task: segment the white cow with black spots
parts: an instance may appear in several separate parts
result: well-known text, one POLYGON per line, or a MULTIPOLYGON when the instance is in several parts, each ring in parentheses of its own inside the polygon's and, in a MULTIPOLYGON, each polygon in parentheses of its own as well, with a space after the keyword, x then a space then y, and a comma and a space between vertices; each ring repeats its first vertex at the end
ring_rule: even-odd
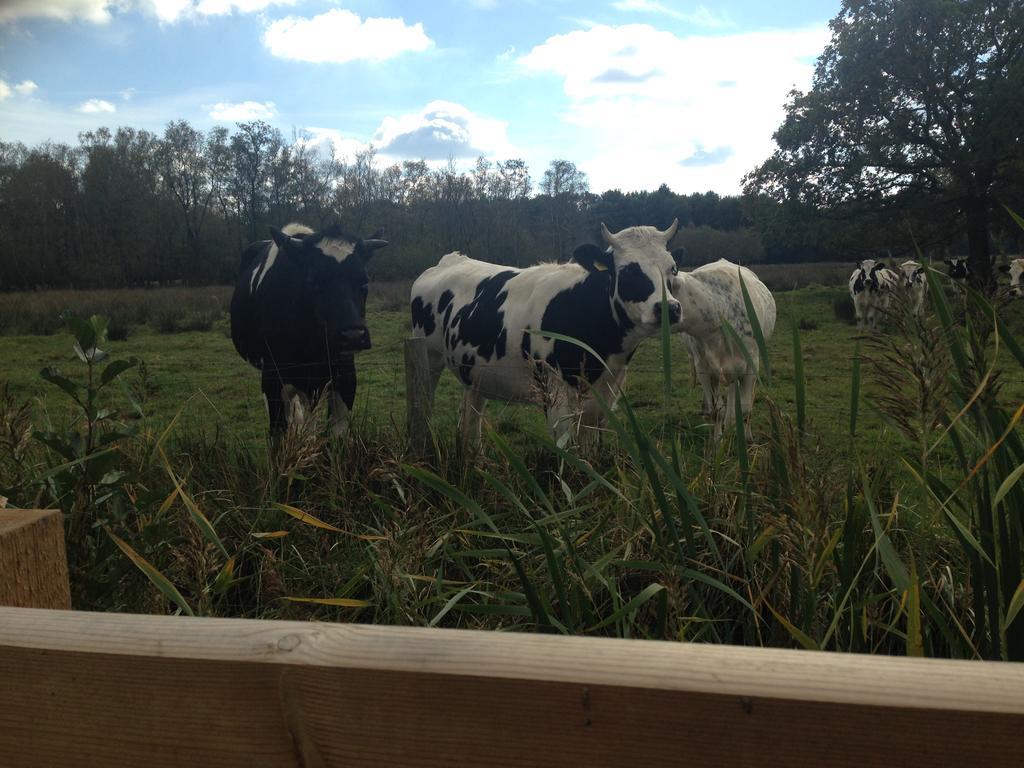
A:
POLYGON ((735 421, 735 384, 739 387, 740 405, 748 440, 751 436, 750 420, 755 384, 760 364, 759 352, 742 294, 740 278, 746 288, 756 317, 766 340, 772 336, 776 319, 776 304, 770 291, 750 269, 722 259, 716 262, 676 276, 672 288, 673 294, 680 302, 682 313, 680 323, 674 328, 682 332, 696 377, 702 387, 704 413, 712 420, 714 439, 719 441, 724 428, 735 421), (733 338, 722 326, 726 322, 736 331, 746 350, 737 349, 733 338))
POLYGON ((874 331, 880 320, 890 309, 894 293, 900 284, 897 274, 883 262, 870 259, 859 261, 849 280, 849 291, 854 304, 858 328, 866 328, 874 331))
MULTIPOLYGON (((410 298, 413 333, 426 339, 431 396, 446 366, 465 386, 460 422, 463 445, 472 451, 480 446, 482 413, 488 399, 542 404, 556 441, 579 435, 582 449, 589 446, 604 413, 595 395, 609 405, 614 404, 629 361, 639 344, 661 328, 662 295, 677 270, 666 246, 678 227, 676 221, 664 232, 648 226, 632 227, 613 234, 602 224, 604 246, 582 245, 575 250, 572 262, 517 269, 475 260, 457 251, 446 255, 414 281, 410 298), (596 355, 574 343, 541 335, 546 331, 572 337, 587 345, 596 355)), ((679 320, 680 304, 668 294, 669 323, 679 320)))
POLYGON ((902 263, 899 267, 899 272, 902 285, 907 294, 911 308, 915 316, 920 319, 922 315, 927 287, 924 268, 917 261, 909 260, 902 263))

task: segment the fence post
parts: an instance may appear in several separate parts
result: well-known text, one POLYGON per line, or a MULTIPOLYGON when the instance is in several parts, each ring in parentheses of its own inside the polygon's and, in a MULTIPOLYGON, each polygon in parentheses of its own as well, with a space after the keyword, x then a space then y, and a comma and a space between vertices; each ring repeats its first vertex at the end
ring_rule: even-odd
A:
POLYGON ((405 340, 404 351, 406 382, 407 430, 410 449, 418 459, 427 459, 432 455, 433 447, 431 428, 431 416, 432 394, 430 390, 426 339, 421 337, 412 337, 405 340))
POLYGON ((70 609, 70 590, 61 512, 57 510, 34 510, 0 509, 0 605, 15 607, 61 609, 70 609))

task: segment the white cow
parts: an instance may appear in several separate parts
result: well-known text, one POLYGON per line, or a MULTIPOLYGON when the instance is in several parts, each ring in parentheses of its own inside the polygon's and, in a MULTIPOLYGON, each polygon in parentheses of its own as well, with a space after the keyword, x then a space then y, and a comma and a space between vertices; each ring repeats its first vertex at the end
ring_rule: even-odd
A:
MULTIPOLYGON (((604 414, 595 394, 611 405, 617 399, 628 361, 642 340, 657 333, 661 324, 661 295, 677 270, 666 246, 678 228, 676 221, 665 232, 649 226, 631 227, 612 235, 602 223, 604 246, 582 245, 575 250, 573 262, 517 269, 474 260, 459 252, 449 253, 415 280, 410 295, 413 332, 427 341, 431 395, 445 367, 457 376, 465 388, 460 422, 463 444, 473 451, 480 443, 482 413, 488 399, 542 404, 557 441, 574 435, 578 429, 584 450, 592 440, 604 414), (582 341, 602 359, 572 343, 540 334, 545 330, 582 341)), ((680 317, 680 303, 668 296, 669 321, 674 324, 680 317)))
POLYGON ((890 309, 894 291, 899 287, 899 280, 895 272, 887 267, 886 263, 867 258, 859 263, 849 279, 849 290, 854 304, 858 328, 876 329, 880 318, 890 309))
POLYGON ((902 285, 908 296, 912 310, 915 316, 920 319, 922 315, 927 287, 924 269, 917 261, 909 260, 898 266, 902 285))
POLYGON ((734 383, 739 382, 740 404, 748 440, 751 436, 750 416, 756 379, 760 363, 759 352, 743 300, 740 282, 741 275, 765 339, 770 338, 776 322, 776 304, 770 291, 752 271, 723 259, 677 276, 673 282, 673 295, 679 300, 682 310, 681 321, 674 327, 682 332, 690 354, 692 366, 703 391, 703 412, 712 420, 715 441, 720 439, 724 428, 735 421, 734 383), (734 340, 723 328, 723 321, 728 322, 740 337, 753 364, 752 369, 741 349, 736 349, 734 340))
POLYGON ((1024 296, 1024 287, 1021 283, 1021 279, 1024 274, 1024 258, 1019 257, 1012 260, 1006 265, 1001 265, 999 268, 1001 272, 1008 273, 1009 277, 1009 289, 1010 295, 1018 298, 1024 296))

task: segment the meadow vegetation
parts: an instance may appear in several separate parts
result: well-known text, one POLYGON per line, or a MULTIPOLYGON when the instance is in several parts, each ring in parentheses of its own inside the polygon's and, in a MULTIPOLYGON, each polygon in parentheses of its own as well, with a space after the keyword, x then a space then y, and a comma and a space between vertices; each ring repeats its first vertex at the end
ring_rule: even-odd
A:
POLYGON ((1018 422, 1024 409, 1024 307, 993 307, 978 295, 959 305, 932 285, 933 311, 924 323, 898 312, 889 333, 861 337, 843 316, 844 287, 811 285, 818 278, 792 271, 764 277, 778 291, 779 319, 758 393, 753 443, 739 430, 711 446, 679 339, 648 340, 631 366, 625 395, 597 454, 585 459, 551 441, 535 408, 491 406, 483 456, 463 463, 454 446, 459 385, 446 373, 437 396, 433 458, 419 461, 405 451, 402 341, 407 334, 406 284, 375 284, 368 321, 376 347, 358 358, 359 389, 351 436, 332 443, 315 420, 288 435, 273 460, 268 455, 258 377, 232 350, 224 309, 228 289, 11 295, 21 326, 7 320, 0 350, 6 363, 0 387, 0 493, 16 506, 59 506, 65 514, 75 606, 88 609, 295 618, 673 639, 971 658, 1024 659, 1024 485, 1024 444, 1018 422), (121 310, 127 332, 118 341, 98 316, 121 310), (58 334, 49 323, 66 306, 77 312, 58 334), (206 312, 210 323, 195 327, 186 319, 206 312))

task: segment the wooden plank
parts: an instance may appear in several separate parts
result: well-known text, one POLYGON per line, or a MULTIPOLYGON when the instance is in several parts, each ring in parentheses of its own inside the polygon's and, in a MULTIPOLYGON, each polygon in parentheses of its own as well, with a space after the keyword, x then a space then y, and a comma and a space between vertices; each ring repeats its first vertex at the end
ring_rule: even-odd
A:
POLYGON ((426 339, 421 337, 412 337, 405 339, 404 352, 406 383, 407 431, 410 448, 416 458, 426 460, 432 457, 434 448, 431 430, 431 415, 433 395, 430 378, 426 343, 426 339))
POLYGON ((0 752, 4 765, 291 766, 498 766, 533 765, 870 766, 1011 765, 1019 762, 1019 739, 1024 730, 1024 665, 894 658, 653 642, 316 623, 133 616, 0 608, 0 752))
POLYGON ((34 510, 0 509, 0 606, 70 609, 70 592, 61 512, 57 510, 34 510))

